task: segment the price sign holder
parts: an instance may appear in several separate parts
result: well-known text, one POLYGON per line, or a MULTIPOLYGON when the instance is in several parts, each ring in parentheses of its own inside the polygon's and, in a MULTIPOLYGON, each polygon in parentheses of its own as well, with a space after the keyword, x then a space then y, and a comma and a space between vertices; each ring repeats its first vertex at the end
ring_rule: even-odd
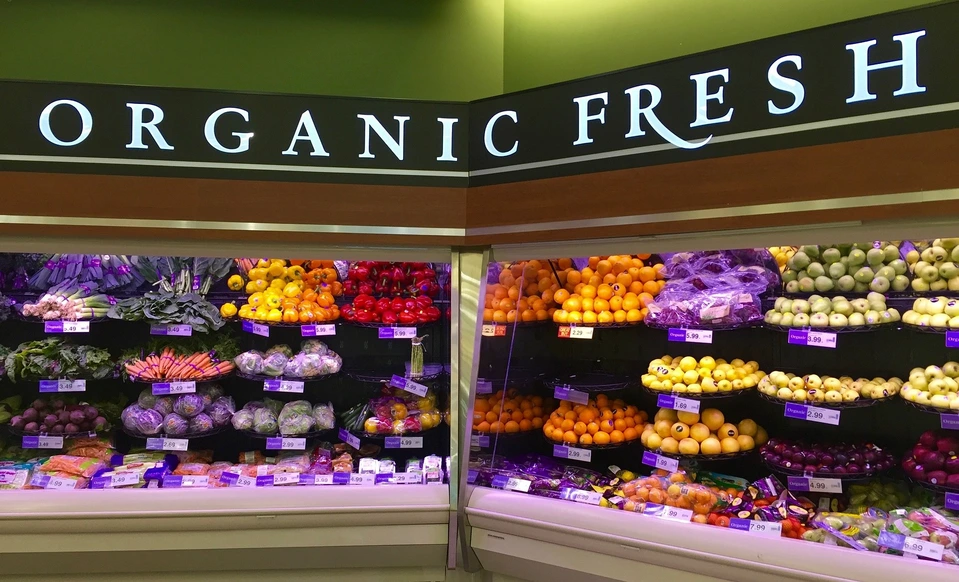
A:
POLYGON ((192 336, 192 326, 184 324, 170 324, 166 325, 153 325, 150 329, 150 335, 165 336, 177 336, 188 337, 192 336))
POLYGON ((78 392, 86 392, 86 380, 82 379, 74 380, 60 379, 62 380, 39 380, 39 393, 78 392))
POLYGON ((369 486, 375 484, 375 474, 369 473, 351 473, 349 480, 349 485, 369 486))
POLYGON ((264 337, 270 337, 270 329, 268 325, 262 324, 258 324, 248 320, 244 320, 242 323, 242 330, 245 332, 264 337))
POLYGON ((23 436, 22 439, 21 448, 28 449, 63 449, 63 436, 47 436, 41 435, 39 436, 23 436))
POLYGON ((591 462, 591 451, 589 450, 565 446, 566 445, 553 445, 553 457, 586 462, 591 462))
POLYGON ((669 328, 668 333, 668 341, 673 342, 712 344, 713 334, 712 330, 689 329, 681 328, 669 328))
POLYGON ((307 325, 301 326, 301 337, 311 337, 332 336, 336 336, 336 329, 335 324, 316 324, 314 325, 307 325))
POLYGON ((484 324, 482 327, 482 337, 505 337, 506 333, 506 325, 488 324, 484 324))
POLYGON ((948 430, 959 430, 959 415, 951 414, 940 414, 940 420, 941 428, 948 430))
POLYGON ((387 327, 378 329, 378 339, 411 339, 417 336, 417 328, 413 327, 387 327))
POLYGON ((799 491, 807 491, 817 493, 842 493, 842 482, 840 479, 818 478, 790 476, 787 479, 787 486, 790 490, 799 491))
POLYGON ((590 327, 580 327, 571 325, 569 326, 559 326, 557 337, 565 339, 580 339, 589 340, 593 339, 594 328, 590 327))
POLYGON ((471 435, 471 447, 488 448, 490 445, 490 437, 486 435, 471 435))
POLYGON ((428 387, 424 385, 398 375, 392 375, 390 382, 390 386, 401 389, 421 397, 425 397, 428 391, 428 387))
POLYGON ((273 437, 267 439, 266 446, 266 450, 305 450, 306 446, 306 438, 273 437))
POLYGON ((60 477, 54 477, 46 475, 35 474, 31 481, 31 485, 45 489, 76 489, 77 480, 60 477))
POLYGON ((340 440, 358 450, 361 446, 359 437, 353 435, 343 428, 340 428, 338 434, 340 440))
POLYGON ((837 334, 829 332, 820 332, 804 330, 789 330, 787 341, 790 344, 832 349, 837 348, 837 334))
POLYGON ((491 381, 483 379, 478 379, 476 383, 476 394, 492 394, 493 390, 493 385, 491 381))
POLYGON ((592 505, 599 505, 602 499, 602 494, 594 491, 588 491, 569 488, 565 488, 561 490, 561 498, 572 501, 592 505))
POLYGON ((959 493, 945 493, 945 508, 951 510, 955 510, 959 511, 959 493))
POLYGON ((649 451, 644 451, 642 459, 642 464, 673 472, 677 471, 679 467, 679 460, 656 454, 649 451))
POLYGON ((945 335, 945 344, 947 348, 959 348, 959 331, 947 331, 945 335))
POLYGON ((146 441, 146 450, 188 451, 189 439, 161 438, 148 438, 146 441))
POLYGON ((681 411, 696 413, 700 412, 700 402, 697 400, 660 394, 657 399, 658 406, 662 408, 668 408, 681 411))
POLYGON ((264 391, 269 392, 296 393, 304 393, 304 381, 278 380, 266 380, 264 383, 264 391))
POLYGON ((671 521, 686 522, 686 523, 690 522, 693 516, 693 511, 691 510, 668 506, 664 506, 661 512, 655 517, 671 521))
POLYGON ((531 481, 517 478, 509 478, 503 475, 496 475, 492 480, 491 484, 493 488, 498 488, 510 491, 528 492, 531 486, 531 481))
POLYGON ((580 404, 587 404, 589 399, 588 393, 573 389, 568 385, 559 385, 554 388, 554 398, 574 402, 580 404))
POLYGON ((878 540, 878 545, 901 551, 906 554, 924 557, 937 561, 941 561, 944 553, 944 546, 931 542, 894 533, 895 532, 881 531, 878 540))
POLYGON ((90 321, 44 321, 44 332, 52 334, 57 333, 89 333, 90 329, 90 321))
POLYGON ((785 403, 784 417, 838 426, 840 422, 841 411, 824 408, 793 403, 785 403))
POLYGON ((152 391, 153 395, 167 395, 193 393, 196 392, 196 381, 185 381, 182 382, 156 383, 152 384, 152 391))
POLYGON ((384 445, 387 449, 423 449, 423 437, 405 437, 395 436, 393 437, 386 437, 384 445))
POLYGON ((761 521, 737 518, 731 518, 729 528, 747 532, 758 535, 773 537, 781 537, 782 531, 782 523, 761 521))

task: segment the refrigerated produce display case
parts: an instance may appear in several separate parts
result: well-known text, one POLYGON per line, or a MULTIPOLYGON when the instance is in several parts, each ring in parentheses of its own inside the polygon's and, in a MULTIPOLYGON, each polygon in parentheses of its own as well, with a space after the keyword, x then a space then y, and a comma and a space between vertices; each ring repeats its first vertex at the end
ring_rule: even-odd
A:
POLYGON ((79 575, 104 571, 98 559, 107 551, 121 571, 267 570, 279 552, 293 561, 293 571, 358 565, 381 576, 442 578, 447 558, 450 454, 450 262, 85 254, 9 253, 1 256, 0 325, 2 336, 0 491, 4 506, 0 520, 5 574, 44 576, 69 569, 79 575), (68 564, 77 554, 91 556, 87 567, 68 564))
POLYGON ((472 486, 465 511, 473 528, 471 544, 484 568, 530 579, 543 579, 541 570, 569 579, 591 573, 606 579, 626 579, 639 562, 663 574, 694 573, 701 579, 758 579, 773 574, 791 577, 813 574, 845 579, 922 573, 923 579, 950 580, 959 566, 959 405, 956 345, 959 303, 948 290, 957 277, 953 256, 959 257, 959 239, 942 238, 557 258, 532 258, 489 263, 480 298, 481 345, 471 406, 472 426, 467 482, 472 486), (579 560, 588 550, 612 557, 607 564, 579 560))

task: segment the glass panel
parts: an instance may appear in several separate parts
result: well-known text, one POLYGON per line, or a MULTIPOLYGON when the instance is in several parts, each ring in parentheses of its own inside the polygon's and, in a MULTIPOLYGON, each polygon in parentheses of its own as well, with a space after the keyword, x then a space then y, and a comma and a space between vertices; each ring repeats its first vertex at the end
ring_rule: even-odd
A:
POLYGON ((947 561, 956 562, 952 533, 959 504, 959 365, 954 349, 959 347, 959 238, 918 241, 858 243, 533 260, 489 266, 479 378, 473 413, 471 479, 478 485, 644 514, 648 518, 700 523, 829 544, 852 545, 875 551, 881 529, 895 530, 905 517, 925 529, 947 561))
POLYGON ((294 259, 11 254, 0 255, 4 369, 0 418, 9 433, 0 460, 0 489, 193 488, 353 485, 388 487, 443 483, 447 478, 449 446, 449 264, 294 259))

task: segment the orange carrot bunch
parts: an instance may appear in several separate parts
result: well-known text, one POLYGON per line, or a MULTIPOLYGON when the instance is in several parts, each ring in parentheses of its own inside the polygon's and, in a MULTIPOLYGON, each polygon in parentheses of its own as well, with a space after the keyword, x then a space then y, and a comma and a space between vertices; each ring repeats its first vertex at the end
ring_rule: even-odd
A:
POLYGON ((136 358, 128 361, 125 365, 128 375, 134 380, 164 380, 168 379, 187 380, 201 380, 220 376, 233 370, 235 366, 231 361, 221 361, 214 358, 213 352, 198 352, 190 354, 179 355, 170 347, 166 347, 160 354, 152 353, 144 359, 136 358))

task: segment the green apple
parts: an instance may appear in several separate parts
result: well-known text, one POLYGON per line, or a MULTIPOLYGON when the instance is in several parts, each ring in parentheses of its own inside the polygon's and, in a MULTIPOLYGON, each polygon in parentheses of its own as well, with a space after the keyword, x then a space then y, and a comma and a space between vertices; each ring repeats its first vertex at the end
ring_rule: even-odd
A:
POLYGON ((857 298, 850 302, 856 312, 864 314, 869 310, 869 304, 867 300, 863 298, 857 298))
POLYGON ((810 327, 827 327, 829 324, 829 317, 824 313, 815 313, 810 316, 809 323, 810 327))
POLYGON ((878 312, 874 310, 868 310, 865 315, 865 321, 866 325, 876 325, 882 321, 878 312))
POLYGON ((793 392, 788 388, 780 388, 776 394, 779 399, 788 400, 792 399, 793 392))
POLYGON ((908 269, 908 266, 905 261, 897 258, 890 262, 888 266, 893 269, 894 273, 897 275, 904 275, 908 269))
POLYGON ((781 312, 785 311, 782 308, 783 303, 789 300, 785 297, 777 297, 774 304, 774 309, 777 311, 781 312))
POLYGON ((889 279, 883 276, 877 276, 870 282, 869 287, 872 291, 880 293, 884 293, 888 291, 890 287, 890 283, 889 279))
POLYGON ((800 293, 800 285, 797 280, 793 280, 787 282, 785 286, 785 291, 788 293, 800 293))
POLYGON ((855 293, 865 293, 869 291, 869 287, 868 283, 864 283, 856 282, 854 286, 852 291, 855 293))
POLYGON ((812 293, 815 289, 815 281, 811 278, 807 277, 799 280, 799 285, 800 291, 804 293, 812 293))
POLYGON ((940 276, 944 279, 951 279, 959 276, 959 265, 955 262, 950 261, 948 262, 943 262, 939 268, 939 272, 940 276))
POLYGON ((825 393, 825 402, 842 402, 843 398, 841 393, 837 391, 833 391, 825 393))
POLYGON ((894 260, 899 259, 900 254, 899 249, 896 245, 891 244, 887 244, 883 249, 884 257, 884 261, 882 262, 888 263, 894 260))
POLYGON ((778 309, 783 313, 791 313, 792 310, 793 300, 787 298, 782 303, 778 309))
POLYGON ((947 280, 947 289, 950 291, 959 291, 959 277, 947 280))
POLYGON ((959 329, 959 316, 950 319, 949 324, 949 328, 952 329, 959 329))
POLYGON ((920 256, 920 261, 931 264, 935 262, 935 257, 932 246, 921 251, 920 256))
POLYGON ((828 314, 832 309, 832 304, 830 300, 822 297, 819 297, 813 300, 811 297, 810 310, 813 313, 823 313, 828 314))
POLYGON ((848 321, 850 326, 859 327, 865 325, 865 319, 864 314, 858 312, 854 312, 848 316, 848 321))
POLYGON ((929 288, 931 292, 938 292, 947 290, 948 284, 946 280, 942 279, 938 279, 929 284, 929 288))
POLYGON ((950 258, 952 261, 959 262, 959 247, 956 247, 951 250, 950 254, 950 258))
POLYGON ((933 297, 928 300, 925 307, 924 312, 930 315, 943 314, 947 301, 944 297, 933 297))
POLYGON ((797 274, 799 273, 795 270, 791 269, 787 269, 783 271, 782 276, 783 281, 787 283, 791 281, 794 281, 798 279, 797 274))
POLYGON ((792 302, 791 310, 794 315, 802 313, 807 315, 810 311, 810 305, 808 301, 801 299, 797 299, 792 302))
POLYGON ((950 320, 950 317, 944 313, 938 313, 931 316, 930 322, 930 326, 936 328, 947 328, 950 320))
POLYGON ((810 259, 815 260, 820 257, 820 247, 816 245, 805 245, 801 247, 801 251, 805 253, 810 259))
POLYGON ((930 380, 935 379, 941 379, 945 378, 945 374, 939 366, 931 365, 925 368, 924 371, 925 377, 930 380))
POLYGON ((846 316, 839 313, 834 313, 829 316, 828 322, 830 327, 839 328, 848 326, 848 319, 846 316))
POLYGON ((827 377, 823 382, 822 386, 827 392, 834 391, 840 391, 842 387, 842 384, 840 380, 832 377, 827 377))
POLYGON ((935 263, 944 261, 950 258, 950 253, 946 251, 943 247, 939 246, 934 246, 929 249, 932 253, 933 260, 929 262, 935 263))
POLYGON ((916 272, 925 282, 930 283, 939 279, 939 272, 934 265, 926 265, 916 272))
POLYGON ((770 310, 765 314, 764 321, 767 323, 773 325, 779 325, 781 321, 782 315, 780 312, 774 310, 770 310))
POLYGON ((840 262, 836 262, 829 265, 828 270, 828 276, 832 279, 837 280, 846 274, 846 266, 840 262))
POLYGON ((844 299, 838 297, 833 299, 832 306, 833 313, 837 313, 847 317, 848 318, 854 311, 852 304, 848 301, 844 299))
POLYGON ((902 292, 906 290, 909 286, 909 279, 904 275, 896 275, 891 282, 891 289, 896 292, 902 292))
POLYGON ((810 316, 802 311, 798 313, 794 312, 793 327, 797 327, 802 328, 810 326, 810 316))
POLYGON ((790 312, 782 313, 779 325, 787 327, 792 327, 794 319, 794 315, 790 312))
POLYGON ((884 251, 881 249, 872 248, 867 251, 866 256, 866 261, 869 265, 873 267, 877 267, 883 264, 885 257, 884 251))
POLYGON ((892 317, 893 321, 897 322, 901 320, 901 316, 898 310, 894 308, 889 308, 885 311, 888 311, 892 317))

